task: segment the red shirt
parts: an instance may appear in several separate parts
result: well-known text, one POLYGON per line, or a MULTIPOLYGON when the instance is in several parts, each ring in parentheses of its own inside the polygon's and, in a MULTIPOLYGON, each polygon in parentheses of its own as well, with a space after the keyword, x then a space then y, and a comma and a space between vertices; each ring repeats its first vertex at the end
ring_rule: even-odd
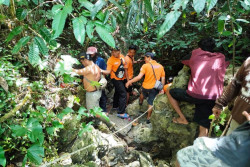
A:
POLYGON ((199 48, 200 49, 197 49, 193 50, 190 60, 186 60, 182 61, 182 63, 190 67, 191 71, 191 75, 189 80, 187 93, 191 96, 200 99, 206 99, 215 100, 222 94, 224 85, 224 77, 226 70, 226 68, 229 64, 230 63, 225 61, 225 57, 223 54, 219 53, 213 53, 206 51, 204 51, 199 48))

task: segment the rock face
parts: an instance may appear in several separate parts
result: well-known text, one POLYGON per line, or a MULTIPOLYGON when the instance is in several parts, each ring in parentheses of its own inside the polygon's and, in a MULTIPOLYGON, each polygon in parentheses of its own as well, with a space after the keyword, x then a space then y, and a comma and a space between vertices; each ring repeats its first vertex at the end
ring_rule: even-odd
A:
MULTIPOLYGON (((178 116, 171 106, 166 95, 165 94, 161 95, 158 95, 154 101, 154 110, 151 117, 151 121, 153 128, 153 132, 164 144, 165 150, 162 154, 171 156, 175 154, 178 150, 182 148, 192 144, 193 140, 195 139, 195 135, 197 130, 197 124, 192 122, 187 125, 176 124, 172 122, 173 117, 178 117, 178 116)), ((189 79, 189 67, 184 66, 182 70, 178 74, 178 76, 174 78, 171 88, 177 88, 175 87, 186 89, 187 84, 189 79)), ((184 102, 180 102, 179 104, 182 111, 185 116, 188 120, 192 120, 194 115, 194 105, 184 102)))

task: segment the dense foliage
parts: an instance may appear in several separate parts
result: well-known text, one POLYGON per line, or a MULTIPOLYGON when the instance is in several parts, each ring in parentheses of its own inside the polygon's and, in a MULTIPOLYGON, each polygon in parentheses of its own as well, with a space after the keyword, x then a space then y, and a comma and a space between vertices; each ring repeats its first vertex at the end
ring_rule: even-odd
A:
MULTIPOLYGON (((0 84, 0 165, 4 166, 14 160, 23 160, 23 165, 27 163, 42 164, 43 158, 47 160, 52 159, 57 147, 57 134, 63 127, 62 119, 67 114, 73 112, 78 113, 78 118, 87 117, 83 107, 75 111, 68 107, 57 110, 52 108, 47 109, 39 103, 39 99, 47 97, 45 93, 49 83, 44 76, 51 76, 57 80, 57 87, 61 82, 68 83, 78 82, 77 78, 73 78, 68 72, 67 66, 62 61, 58 60, 64 54, 69 54, 74 57, 81 51, 92 45, 97 46, 103 56, 108 57, 110 48, 120 44, 124 54, 130 44, 139 46, 138 55, 151 51, 155 52, 159 60, 169 72, 167 75, 176 75, 179 68, 179 60, 188 54, 197 45, 197 41, 202 37, 211 36, 216 39, 218 51, 222 52, 231 60, 232 64, 240 64, 249 53, 250 31, 249 24, 250 0, 229 0, 225 1, 209 0, 177 0, 173 1, 165 0, 89 0, 56 0, 52 1, 36 0, 0 0, 0 25, 1 29, 0 36, 0 84)), ((83 122, 81 133, 88 129, 90 124, 83 122)), ((94 109, 91 114, 101 113, 98 109, 94 109)), ((74 101, 79 104, 79 98, 75 97, 74 101)))

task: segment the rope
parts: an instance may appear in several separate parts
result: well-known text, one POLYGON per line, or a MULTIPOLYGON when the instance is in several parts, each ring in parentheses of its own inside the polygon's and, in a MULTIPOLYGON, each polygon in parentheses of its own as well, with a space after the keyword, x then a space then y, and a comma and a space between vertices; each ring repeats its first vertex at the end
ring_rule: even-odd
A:
MULTIPOLYGON (((86 149, 87 149, 95 144, 96 143, 93 143, 89 145, 79 149, 69 154, 66 154, 59 158, 58 158, 51 162, 46 162, 42 165, 40 166, 42 167, 46 167, 55 163, 61 160, 62 160, 67 157, 73 155, 86 149)), ((116 131, 112 133, 103 139, 106 139, 111 136, 121 131, 129 126, 140 118, 144 115, 150 110, 154 107, 152 105, 149 109, 142 114, 136 118, 128 124, 123 127, 122 127, 116 131)), ((98 144, 99 146, 99 143, 98 144)))

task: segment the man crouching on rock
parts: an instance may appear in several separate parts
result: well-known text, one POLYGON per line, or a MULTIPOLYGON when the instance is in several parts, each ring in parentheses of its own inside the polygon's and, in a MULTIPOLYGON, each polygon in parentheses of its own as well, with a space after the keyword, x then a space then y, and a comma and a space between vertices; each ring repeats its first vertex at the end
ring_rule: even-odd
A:
POLYGON ((199 124, 199 137, 208 135, 208 130, 210 126, 210 121, 208 118, 212 113, 212 108, 214 107, 216 98, 217 98, 221 95, 223 91, 224 81, 224 77, 226 70, 226 68, 230 63, 225 61, 225 57, 222 53, 214 52, 215 45, 215 41, 211 38, 206 38, 201 40, 200 40, 198 44, 199 48, 192 51, 191 57, 187 60, 183 60, 182 63, 190 67, 191 73, 189 81, 187 90, 178 88, 170 89, 166 93, 170 102, 172 106, 179 116, 178 118, 174 118, 173 121, 175 123, 184 124, 188 124, 188 121, 186 119, 179 106, 178 101, 185 101, 190 103, 195 104, 195 108, 194 121, 199 124))
POLYGON ((91 109, 93 109, 95 107, 99 107, 99 102, 101 95, 101 90, 99 90, 94 86, 92 86, 92 82, 94 81, 98 82, 100 79, 101 75, 101 71, 99 67, 92 61, 92 59, 91 55, 87 54, 85 52, 79 53, 80 61, 84 66, 85 68, 77 70, 73 68, 73 72, 77 73, 78 75, 82 75, 83 77, 83 84, 86 91, 86 107, 88 111, 91 109))

